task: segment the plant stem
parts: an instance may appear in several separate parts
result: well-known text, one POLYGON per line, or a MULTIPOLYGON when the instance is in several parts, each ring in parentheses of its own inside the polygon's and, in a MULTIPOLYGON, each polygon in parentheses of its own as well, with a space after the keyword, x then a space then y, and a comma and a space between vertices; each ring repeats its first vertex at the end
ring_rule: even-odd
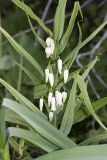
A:
POLYGON ((0 149, 2 160, 10 160, 9 152, 8 143, 7 141, 6 143, 6 134, 5 123, 5 119, 4 108, 2 107, 0 107, 0 149))
MULTIPOLYGON (((22 70, 23 69, 19 68, 19 73, 18 80, 17 89, 20 93, 21 90, 21 86, 22 76, 22 70)), ((23 63, 23 56, 20 56, 20 64, 22 67, 23 63)))
MULTIPOLYGON (((0 59, 2 56, 2 33, 0 31, 0 59)), ((1 11, 0 13, 0 27, 1 25, 1 11)))

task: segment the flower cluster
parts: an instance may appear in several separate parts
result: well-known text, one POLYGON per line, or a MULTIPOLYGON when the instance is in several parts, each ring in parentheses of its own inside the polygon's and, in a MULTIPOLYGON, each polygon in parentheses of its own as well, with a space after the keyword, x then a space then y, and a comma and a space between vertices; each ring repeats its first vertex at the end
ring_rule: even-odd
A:
MULTIPOLYGON (((48 105, 50 109, 49 118, 50 121, 52 121, 54 114, 55 110, 56 111, 58 107, 63 106, 67 98, 67 94, 64 90, 64 92, 56 91, 53 93, 54 92, 49 92, 48 95, 48 105)), ((53 56, 55 46, 54 41, 52 38, 48 37, 46 40, 46 42, 47 46, 45 50, 46 56, 47 58, 51 57, 52 54, 53 56)), ((66 83, 68 79, 69 73, 70 72, 66 69, 63 71, 63 64, 61 59, 59 58, 57 61, 58 72, 60 76, 63 72, 63 74, 64 83, 66 83)), ((45 70, 45 82, 50 84, 51 87, 55 86, 54 85, 54 75, 47 67, 45 70)), ((42 97, 39 101, 39 106, 41 111, 43 111, 43 99, 42 97)))

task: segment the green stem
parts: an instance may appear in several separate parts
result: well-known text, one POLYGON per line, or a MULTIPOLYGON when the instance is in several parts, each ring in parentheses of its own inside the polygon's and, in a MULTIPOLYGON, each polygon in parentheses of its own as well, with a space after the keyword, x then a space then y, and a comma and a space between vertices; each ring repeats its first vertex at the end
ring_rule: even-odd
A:
POLYGON ((2 160, 10 160, 9 151, 8 144, 8 140, 6 143, 6 132, 5 123, 5 119, 4 108, 2 107, 0 107, 0 149, 2 160))
MULTIPOLYGON (((20 66, 19 71, 18 81, 17 88, 17 89, 20 93, 21 89, 21 85, 22 77, 22 72, 23 72, 21 67, 20 66)), ((23 56, 20 56, 20 64, 22 67, 23 63, 23 56)))
MULTIPOLYGON (((0 59, 2 56, 2 33, 0 31, 0 59)), ((1 25, 1 11, 0 13, 0 27, 1 25)))

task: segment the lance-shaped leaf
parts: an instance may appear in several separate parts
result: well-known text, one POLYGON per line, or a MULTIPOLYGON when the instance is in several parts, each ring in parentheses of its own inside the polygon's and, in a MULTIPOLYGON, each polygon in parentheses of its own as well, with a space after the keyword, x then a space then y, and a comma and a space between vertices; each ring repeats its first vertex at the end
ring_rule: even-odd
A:
POLYGON ((103 145, 98 145, 86 146, 78 147, 70 149, 62 150, 53 152, 49 154, 47 154, 43 156, 41 156, 33 160, 106 160, 107 158, 107 144, 103 145))
POLYGON ((73 30, 76 18, 79 12, 80 12, 80 13, 82 17, 82 13, 81 8, 78 0, 77 2, 75 2, 73 11, 72 12, 72 13, 69 23, 68 27, 66 31, 61 40, 60 47, 61 52, 60 53, 64 50, 67 44, 71 34, 73 30))
POLYGON ((7 131, 8 131, 9 137, 17 137, 25 140, 30 142, 31 143, 35 146, 37 146, 42 149, 46 151, 47 152, 51 152, 58 149, 58 147, 53 144, 42 137, 38 134, 31 131, 19 128, 11 127, 9 127, 7 131))
POLYGON ((21 103, 23 104, 30 109, 35 112, 36 112, 46 119, 48 118, 36 107, 36 106, 25 97, 21 94, 15 89, 10 85, 2 79, 0 77, 0 82, 13 96, 14 97, 21 103))
POLYGON ((78 83, 74 80, 73 86, 72 86, 70 95, 68 100, 66 109, 63 117, 60 129, 64 134, 68 135, 71 129, 73 123, 74 113, 75 108, 76 104, 75 98, 76 98, 77 84, 78 83))
POLYGON ((60 0, 62 1, 59 0, 58 6, 57 7, 55 16, 54 21, 54 37, 55 41, 59 41, 60 40, 63 33, 64 28, 65 16, 65 9, 67 0, 60 0))
POLYGON ((76 46, 70 54, 67 54, 69 55, 65 58, 64 63, 65 63, 70 60, 71 60, 71 65, 72 65, 77 55, 79 50, 92 40, 107 24, 107 22, 105 22, 100 26, 87 38, 81 43, 76 46))
POLYGON ((92 107, 92 106, 87 90, 86 85, 82 76, 78 75, 76 79, 77 79, 78 84, 81 91, 82 96, 84 100, 84 102, 87 108, 92 115, 103 129, 107 131, 107 129, 103 123, 101 121, 97 115, 94 111, 92 107))
POLYGON ((33 19, 37 21, 42 28, 51 36, 52 36, 52 34, 51 30, 47 28, 42 20, 33 12, 31 8, 19 0, 10 0, 21 9, 26 13, 33 19))
MULTIPOLYGON (((73 121, 74 124, 78 123, 82 121, 91 115, 91 114, 87 108, 86 106, 82 107, 81 107, 79 111, 75 114, 74 123, 73 121)), ((106 105, 107 103, 107 97, 105 97, 103 98, 98 100, 92 103, 92 107, 94 111, 95 112, 106 105)))
POLYGON ((42 77, 43 78, 44 77, 44 73, 43 70, 39 64, 28 52, 15 41, 1 26, 0 29, 0 30, 8 40, 13 47, 19 54, 23 56, 32 64, 42 77))
POLYGON ((60 131, 53 126, 47 121, 42 118, 39 114, 35 112, 35 113, 30 110, 23 105, 20 104, 12 100, 5 98, 3 101, 3 106, 4 106, 10 109, 15 112, 20 116, 32 127, 43 137, 52 143, 60 148, 64 148, 75 147, 77 146, 74 142, 67 137, 60 131))

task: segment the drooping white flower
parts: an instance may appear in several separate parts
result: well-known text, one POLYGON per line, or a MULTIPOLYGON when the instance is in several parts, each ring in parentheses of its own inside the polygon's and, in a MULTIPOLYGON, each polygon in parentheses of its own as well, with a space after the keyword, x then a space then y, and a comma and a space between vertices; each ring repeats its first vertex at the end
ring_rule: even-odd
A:
POLYGON ((59 92, 58 97, 58 102, 59 106, 63 105, 62 100, 62 96, 61 92, 59 92))
POLYGON ((62 102, 62 96, 61 92, 57 91, 56 90, 55 95, 57 107, 59 105, 60 107, 63 103, 62 102))
POLYGON ((53 39, 49 37, 46 39, 46 43, 48 47, 52 47, 51 46, 53 39))
POLYGON ((42 112, 43 110, 43 101, 42 97, 39 101, 39 107, 42 112))
POLYGON ((53 53, 53 51, 51 47, 46 47, 45 49, 46 57, 49 58, 53 53))
POLYGON ((51 111, 54 111, 52 112, 56 111, 56 104, 55 97, 52 97, 51 102, 51 111))
POLYGON ((50 107, 53 94, 51 93, 53 92, 49 92, 48 97, 48 106, 50 107))
POLYGON ((54 40, 52 38, 48 37, 46 40, 47 47, 45 48, 45 52, 48 59, 54 52, 55 47, 54 40))
POLYGON ((62 60, 60 59, 59 58, 57 64, 58 62, 58 69, 60 75, 62 71, 62 60))
POLYGON ((59 92, 57 91, 55 91, 55 93, 56 105, 58 105, 58 96, 59 92))
POLYGON ((49 77, 50 86, 53 87, 54 83, 54 77, 52 73, 51 74, 50 72, 49 77))
POLYGON ((46 84, 48 82, 49 78, 49 69, 45 69, 45 78, 46 84))
POLYGON ((64 69, 64 83, 66 83, 68 79, 69 72, 70 71, 66 69, 65 71, 64 69))
POLYGON ((53 115, 53 112, 50 112, 49 115, 49 120, 52 121, 53 117, 54 113, 53 115))
POLYGON ((67 98, 67 93, 66 92, 62 92, 62 100, 64 104, 67 98))

